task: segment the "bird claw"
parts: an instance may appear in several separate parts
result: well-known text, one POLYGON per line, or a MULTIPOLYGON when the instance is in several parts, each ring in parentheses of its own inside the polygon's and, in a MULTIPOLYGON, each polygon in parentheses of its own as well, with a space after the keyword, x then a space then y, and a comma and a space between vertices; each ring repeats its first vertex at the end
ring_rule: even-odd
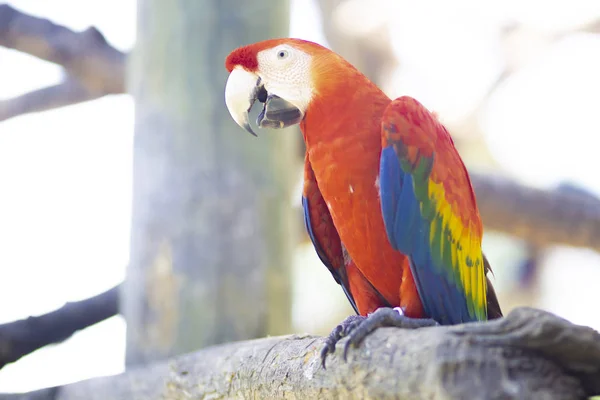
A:
POLYGON ((325 345, 321 352, 321 356, 323 368, 325 369, 325 359, 329 353, 334 353, 336 343, 344 337, 348 335, 348 339, 344 345, 343 358, 346 363, 347 360, 347 354, 350 347, 358 347, 363 340, 372 332, 378 328, 383 327, 393 327, 405 329, 416 329, 440 325, 432 319, 419 319, 407 317, 403 314, 401 309, 397 308, 382 307, 366 317, 354 315, 347 318, 333 330, 326 340, 325 345))
POLYGON ((335 351, 337 342, 347 335, 352 331, 363 321, 368 317, 357 315, 351 315, 334 328, 330 334, 325 340, 325 344, 320 353, 322 364, 323 369, 326 369, 326 357, 331 353, 332 355, 335 351))

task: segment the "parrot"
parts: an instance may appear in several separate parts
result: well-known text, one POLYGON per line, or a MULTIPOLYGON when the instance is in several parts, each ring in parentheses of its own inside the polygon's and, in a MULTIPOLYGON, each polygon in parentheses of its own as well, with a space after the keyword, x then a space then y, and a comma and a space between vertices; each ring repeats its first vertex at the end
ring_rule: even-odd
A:
POLYGON ((306 146, 302 203, 306 228, 318 257, 341 287, 356 314, 348 317, 333 329, 320 353, 324 369, 327 355, 335 352, 337 342, 345 337, 344 360, 350 346, 355 347, 376 328, 385 327, 412 329, 489 320, 502 317, 502 312, 488 274, 492 270, 482 250, 483 227, 469 175, 449 133, 435 115, 413 97, 401 96, 393 100, 348 61, 330 49, 310 41, 294 38, 276 38, 242 46, 230 52, 224 61, 228 74, 224 93, 226 106, 235 123, 257 137, 249 122, 249 113, 257 99, 264 106, 256 121, 257 127, 278 129, 298 124, 306 146))

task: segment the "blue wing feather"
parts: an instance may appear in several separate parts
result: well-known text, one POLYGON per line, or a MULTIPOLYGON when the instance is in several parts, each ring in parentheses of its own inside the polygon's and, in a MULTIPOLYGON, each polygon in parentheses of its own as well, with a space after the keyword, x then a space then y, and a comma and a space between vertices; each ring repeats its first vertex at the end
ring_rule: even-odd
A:
POLYGON ((388 237, 392 246, 409 257, 418 293, 422 301, 425 313, 430 317, 442 324, 453 324, 475 320, 469 314, 463 292, 455 285, 451 285, 449 277, 443 278, 440 274, 445 275, 441 263, 432 257, 430 242, 430 222, 422 213, 415 189, 414 175, 403 170, 396 152, 391 145, 382 150, 380 166, 380 194, 382 213, 388 237))
POLYGON ((399 164, 396 159, 395 153, 392 148, 385 148, 382 153, 380 162, 380 199, 383 215, 388 217, 385 224, 386 232, 391 244, 394 249, 399 250, 395 234, 396 223, 395 218, 391 224, 389 218, 397 213, 397 207, 399 195, 401 193, 403 181, 402 180, 403 175, 399 164), (381 185, 382 180, 387 184, 381 185))

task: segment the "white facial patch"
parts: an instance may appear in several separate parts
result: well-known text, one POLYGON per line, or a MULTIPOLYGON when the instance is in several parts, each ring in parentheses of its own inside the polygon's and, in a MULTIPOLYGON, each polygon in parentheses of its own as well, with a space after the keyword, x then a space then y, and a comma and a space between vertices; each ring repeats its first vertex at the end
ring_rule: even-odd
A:
POLYGON ((282 44, 270 49, 264 50, 258 53, 257 58, 261 77, 261 81, 268 93, 273 94, 282 98, 291 103, 304 114, 311 100, 313 92, 312 84, 310 75, 311 57, 310 55, 287 44, 282 44))

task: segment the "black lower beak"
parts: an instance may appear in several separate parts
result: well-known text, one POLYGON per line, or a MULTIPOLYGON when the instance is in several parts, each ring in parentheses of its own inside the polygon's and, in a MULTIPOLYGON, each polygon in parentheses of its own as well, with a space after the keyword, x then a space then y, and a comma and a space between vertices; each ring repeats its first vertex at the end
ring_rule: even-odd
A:
POLYGON ((264 108, 257 118, 257 125, 263 128, 283 128, 297 124, 303 119, 303 114, 298 108, 289 102, 275 95, 268 95, 264 102, 264 108))

